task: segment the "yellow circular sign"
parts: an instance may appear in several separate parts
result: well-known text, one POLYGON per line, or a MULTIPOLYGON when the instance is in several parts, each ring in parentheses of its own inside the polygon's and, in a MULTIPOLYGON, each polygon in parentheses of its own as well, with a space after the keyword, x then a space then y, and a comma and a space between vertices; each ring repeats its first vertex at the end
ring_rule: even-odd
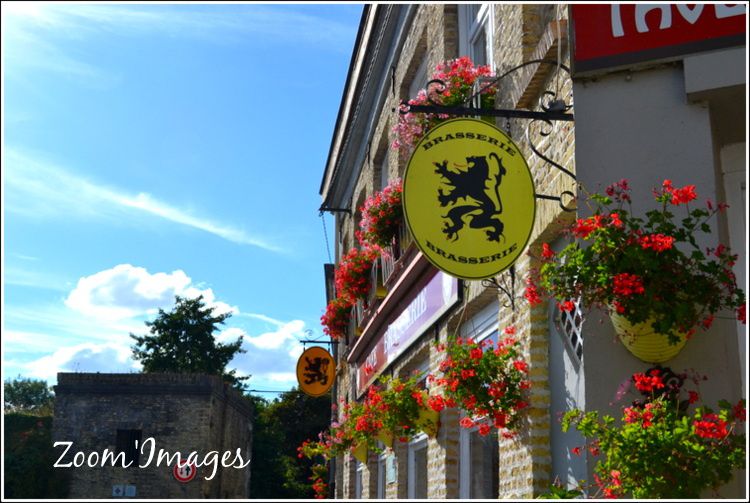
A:
POLYGON ((473 119, 453 119, 440 124, 427 133, 415 147, 405 173, 403 185, 403 203, 406 222, 420 250, 435 266, 451 275, 465 279, 481 279, 493 276, 511 266, 527 245, 535 219, 535 188, 529 168, 519 149, 503 131, 486 122, 473 119))
POLYGON ((330 389, 333 384, 335 376, 335 363, 330 353, 322 347, 315 346, 308 349, 301 355, 297 363, 296 372, 299 385, 301 390, 308 395, 315 397, 325 394, 330 389))

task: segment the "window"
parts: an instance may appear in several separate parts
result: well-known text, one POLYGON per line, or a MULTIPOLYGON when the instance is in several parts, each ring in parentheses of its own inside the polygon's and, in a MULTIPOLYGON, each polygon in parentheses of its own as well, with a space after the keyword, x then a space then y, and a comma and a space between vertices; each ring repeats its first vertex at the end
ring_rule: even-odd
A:
POLYGON ((427 463, 427 436, 422 433, 415 437, 408 445, 408 475, 407 488, 408 498, 413 499, 427 499, 428 478, 427 463))
POLYGON ((379 455, 377 462, 377 492, 376 497, 379 499, 385 499, 386 495, 386 462, 387 454, 384 452, 379 455))
POLYGON ((413 78, 409 87, 408 94, 409 99, 415 98, 420 90, 424 89, 427 83, 427 60, 424 56, 419 66, 416 71, 414 78, 413 78))
MULTIPOLYGON (((586 456, 573 454, 573 448, 584 446, 585 440, 574 427, 562 433, 560 419, 565 412, 573 408, 585 409, 583 343, 581 331, 583 319, 580 300, 574 300, 575 308, 572 312, 561 313, 554 302, 549 303, 549 363, 550 413, 551 481, 558 481, 569 488, 575 487, 578 480, 587 478, 586 465, 586 456)), ((550 245, 557 254, 570 242, 565 239, 558 239, 550 245)))
POLYGON ((387 152, 385 154, 382 161, 380 168, 380 188, 381 190, 387 186, 389 181, 389 165, 388 161, 389 161, 387 152))
POLYGON ((497 429, 492 427, 489 434, 485 436, 479 435, 478 426, 470 429, 461 428, 460 434, 459 495, 461 499, 497 499, 499 495, 499 449, 497 429))
POLYGON ((135 466, 139 464, 139 451, 142 435, 142 430, 128 429, 117 429, 116 438, 116 448, 117 454, 123 452, 125 455, 125 466, 135 466))
MULTIPOLYGON (((720 154, 726 200, 729 205, 726 212, 729 234, 729 244, 733 253, 738 254, 739 260, 734 264, 733 271, 741 287, 746 273, 746 211, 747 205, 746 182, 746 142, 741 142, 721 146, 720 154)), ((747 365, 746 358, 746 351, 747 345, 745 331, 745 326, 738 321, 737 325, 740 363, 743 396, 747 389, 746 374, 747 365)))
POLYGON ((459 55, 467 55, 472 59, 475 65, 489 65, 494 69, 493 49, 493 37, 494 15, 491 4, 464 4, 458 6, 459 24, 459 55))
MULTIPOLYGON (((498 499, 499 483, 499 451, 497 429, 491 428, 491 433, 485 436, 478 434, 478 425, 470 429, 461 428, 459 436, 459 496, 463 499, 498 499)), ((497 300, 485 307, 461 326, 460 332, 461 336, 474 338, 478 342, 484 340, 498 341, 498 316, 499 306, 497 300)))
POLYGON ((363 495, 363 471, 366 464, 356 461, 355 470, 355 484, 354 499, 362 499, 363 495))
POLYGON ((572 311, 561 311, 554 306, 552 315, 555 321, 558 334, 563 338, 567 350, 570 351, 572 359, 579 365, 583 356, 583 343, 582 332, 583 314, 581 308, 581 298, 573 300, 575 307, 572 311))

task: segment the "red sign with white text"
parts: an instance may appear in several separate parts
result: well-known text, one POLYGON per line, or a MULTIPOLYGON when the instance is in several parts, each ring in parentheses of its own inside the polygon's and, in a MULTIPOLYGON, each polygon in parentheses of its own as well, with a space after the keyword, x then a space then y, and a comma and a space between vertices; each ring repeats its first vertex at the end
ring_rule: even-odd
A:
POLYGON ((746 24, 746 4, 657 4, 638 3, 634 4, 571 4, 573 52, 573 70, 575 74, 598 70, 629 66, 638 63, 676 59, 681 55, 745 44, 746 24))

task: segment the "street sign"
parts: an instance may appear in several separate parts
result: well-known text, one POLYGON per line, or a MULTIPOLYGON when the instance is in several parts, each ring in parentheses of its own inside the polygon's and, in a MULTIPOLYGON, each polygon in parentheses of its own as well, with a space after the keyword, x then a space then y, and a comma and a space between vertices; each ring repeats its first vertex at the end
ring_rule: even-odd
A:
POLYGON ((173 466, 173 472, 174 478, 178 481, 182 483, 187 483, 194 479, 197 473, 197 468, 194 463, 188 464, 185 460, 181 463, 176 463, 173 466))
POLYGON ((297 363, 296 372, 299 385, 301 390, 308 395, 314 397, 320 396, 326 393, 332 387, 335 376, 335 363, 331 354, 322 347, 314 346, 303 352, 297 363))

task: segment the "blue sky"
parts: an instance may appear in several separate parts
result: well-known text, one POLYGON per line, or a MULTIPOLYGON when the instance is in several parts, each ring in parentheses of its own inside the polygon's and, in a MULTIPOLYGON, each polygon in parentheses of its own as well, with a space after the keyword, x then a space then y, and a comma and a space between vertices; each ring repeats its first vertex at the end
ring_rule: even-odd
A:
MULTIPOLYGON (((3 196, 3 378, 25 376, 45 379, 54 385, 57 371, 130 372, 139 368, 130 358, 130 332, 144 335, 158 308, 171 310, 175 294, 192 297, 201 293, 220 312, 233 312, 218 339, 232 339, 244 334, 246 352, 231 363, 242 374, 252 373, 251 388, 285 390, 296 384, 294 369, 303 338, 323 338, 319 320, 325 306, 323 264, 328 258, 319 208, 319 187, 362 9, 362 5, 159 4, 25 4, 5 2, 2 8, 3 118, 2 178, 3 196)), ((326 215, 330 237, 332 218, 326 215)))

